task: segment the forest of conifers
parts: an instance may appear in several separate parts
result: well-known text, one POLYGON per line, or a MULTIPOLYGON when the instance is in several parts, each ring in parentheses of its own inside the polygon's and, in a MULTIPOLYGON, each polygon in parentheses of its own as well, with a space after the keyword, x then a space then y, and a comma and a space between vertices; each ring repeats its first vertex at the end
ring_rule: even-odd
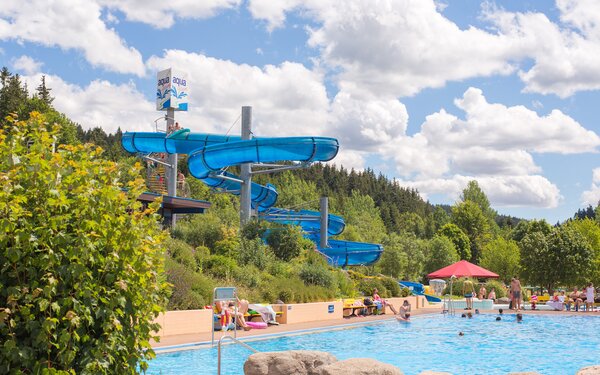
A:
MULTIPOLYGON (((380 260, 373 266, 350 267, 347 271, 330 267, 295 227, 274 227, 255 221, 243 228, 239 227, 239 198, 229 194, 214 194, 199 179, 187 178, 191 198, 211 201, 212 207, 204 214, 181 217, 165 244, 166 278, 173 286, 169 309, 197 308, 209 303, 213 287, 220 285, 237 285, 243 296, 258 302, 305 302, 369 294, 376 286, 385 297, 403 294, 395 280, 426 281, 425 275, 460 259, 469 260, 499 274, 502 283, 514 276, 520 276, 524 284, 551 289, 584 285, 588 281, 600 284, 600 206, 582 208, 571 217, 552 225, 543 220, 525 220, 500 214, 493 209, 485 193, 474 180, 465 186, 459 200, 450 206, 433 205, 423 200, 416 190, 404 187, 393 180, 370 169, 355 171, 328 164, 316 164, 306 168, 257 178, 257 182, 272 183, 279 191, 278 208, 318 209, 319 196, 329 196, 330 212, 344 217, 348 226, 339 239, 383 244, 385 250, 380 260)), ((51 90, 43 79, 31 95, 19 77, 4 68, 0 73, 0 119, 2 127, 10 126, 5 118, 10 114, 26 120, 32 111, 43 113, 47 122, 60 124, 59 144, 91 143, 104 149, 103 157, 116 162, 124 169, 141 160, 121 149, 121 128, 114 134, 106 134, 99 124, 77 124, 53 108, 51 90)), ((185 162, 180 162, 180 169, 187 176, 185 162)), ((201 126, 193 126, 193 131, 201 131, 201 126)), ((489 285, 500 289, 497 281, 489 285)))

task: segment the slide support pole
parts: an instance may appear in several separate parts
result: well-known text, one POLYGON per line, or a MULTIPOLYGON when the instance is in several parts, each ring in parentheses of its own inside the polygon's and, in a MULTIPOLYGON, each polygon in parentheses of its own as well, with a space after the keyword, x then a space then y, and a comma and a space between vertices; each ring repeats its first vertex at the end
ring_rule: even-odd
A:
MULTIPOLYGON (((241 170, 240 177, 242 181, 240 199, 240 223, 242 227, 250 221, 251 213, 251 186, 252 178, 251 163, 244 163, 240 165, 241 170)), ((251 127, 252 117, 252 106, 242 106, 241 123, 241 140, 248 140, 252 139, 251 127)))
MULTIPOLYGON (((168 195, 173 197, 177 196, 177 174, 178 156, 175 152, 175 154, 168 154, 168 163, 169 165, 166 169, 167 193, 168 195)), ((175 110, 172 108, 168 108, 166 116, 167 129, 171 129, 173 127, 175 120, 175 110)), ((169 225, 172 227, 174 227, 176 223, 176 215, 172 213, 171 218, 169 225)))
POLYGON ((320 248, 327 248, 328 246, 327 240, 328 228, 328 197, 321 197, 320 200, 320 248))

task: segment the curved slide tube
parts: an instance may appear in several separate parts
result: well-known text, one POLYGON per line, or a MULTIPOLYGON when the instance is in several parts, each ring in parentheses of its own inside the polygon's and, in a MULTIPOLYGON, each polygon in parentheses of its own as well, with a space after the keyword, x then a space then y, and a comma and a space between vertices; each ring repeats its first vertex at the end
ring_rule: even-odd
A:
POLYGON ((370 265, 378 260, 383 252, 383 246, 378 244, 365 243, 339 240, 328 240, 329 248, 317 248, 320 252, 326 255, 334 266, 344 267, 350 265, 370 265))
POLYGON ((411 291, 413 295, 418 295, 425 296, 428 302, 442 302, 441 298, 437 296, 425 293, 424 285, 420 283, 407 281, 398 281, 399 285, 403 287, 407 288, 411 291))
MULTIPOLYGON (((192 176, 200 179, 210 187, 223 189, 233 194, 239 195, 241 182, 235 180, 223 179, 213 176, 220 175, 236 179, 235 175, 223 170, 227 167, 244 163, 268 163, 286 161, 309 163, 317 161, 329 161, 337 155, 339 144, 335 138, 315 137, 257 138, 242 141, 239 136, 225 136, 221 135, 192 133, 186 128, 170 134, 145 132, 133 133, 128 132, 123 135, 121 146, 130 153, 173 153, 188 154, 188 167, 192 176)), ((269 211, 259 217, 268 221, 301 226, 309 238, 318 244, 318 233, 320 229, 319 213, 314 211, 294 211, 271 208, 277 200, 277 191, 271 183, 264 186, 252 183, 251 191, 253 208, 257 208, 262 212, 269 211)), ((336 266, 359 265, 368 265, 378 260, 383 250, 382 245, 338 240, 328 240, 330 247, 318 249, 329 258, 329 262, 336 266)), ((344 219, 335 215, 328 215, 328 235, 339 235, 345 228, 344 219)))
MULTIPOLYGON (((316 211, 302 210, 296 211, 277 208, 273 208, 260 215, 260 218, 270 222, 278 223, 288 225, 296 225, 301 227, 306 232, 312 234, 318 234, 320 231, 320 213, 316 211)), ((328 219, 328 235, 331 236, 341 234, 345 228, 345 223, 342 217, 333 214, 329 214, 328 219)))

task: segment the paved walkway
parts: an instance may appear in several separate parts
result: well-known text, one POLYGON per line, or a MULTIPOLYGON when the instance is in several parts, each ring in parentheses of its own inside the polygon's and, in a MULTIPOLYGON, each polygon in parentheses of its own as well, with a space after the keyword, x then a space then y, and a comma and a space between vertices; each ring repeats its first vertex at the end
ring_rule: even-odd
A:
MULTIPOLYGON (((342 329, 355 324, 363 324, 366 322, 371 322, 375 324, 377 321, 394 319, 394 315, 373 315, 364 317, 355 317, 333 320, 288 324, 283 324, 276 326, 271 325, 266 329, 253 329, 249 331, 237 330, 237 337, 247 338, 255 336, 259 336, 275 334, 292 333, 296 331, 303 331, 311 329, 333 329, 337 328, 342 329)), ((163 337, 159 343, 152 343, 153 348, 159 348, 183 345, 192 345, 211 341, 211 331, 205 333, 177 335, 163 337)), ((441 313, 441 308, 423 308, 414 310, 410 313, 414 316, 426 314, 437 314, 441 313)), ((224 333, 217 331, 214 336, 216 342, 224 333)), ((225 334, 233 335, 233 331, 229 331, 225 334)))

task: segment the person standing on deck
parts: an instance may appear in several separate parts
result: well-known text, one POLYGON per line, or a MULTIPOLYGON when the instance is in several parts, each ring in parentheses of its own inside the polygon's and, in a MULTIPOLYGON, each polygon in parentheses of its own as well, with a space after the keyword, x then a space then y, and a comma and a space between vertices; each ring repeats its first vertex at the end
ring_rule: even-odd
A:
POLYGON ((466 309, 470 310, 473 309, 473 297, 475 293, 474 288, 473 282, 466 278, 464 279, 462 291, 464 296, 466 300, 466 309))
POLYGON ((515 277, 511 279, 511 283, 512 301, 512 305, 518 312, 521 308, 521 285, 519 280, 515 277))

